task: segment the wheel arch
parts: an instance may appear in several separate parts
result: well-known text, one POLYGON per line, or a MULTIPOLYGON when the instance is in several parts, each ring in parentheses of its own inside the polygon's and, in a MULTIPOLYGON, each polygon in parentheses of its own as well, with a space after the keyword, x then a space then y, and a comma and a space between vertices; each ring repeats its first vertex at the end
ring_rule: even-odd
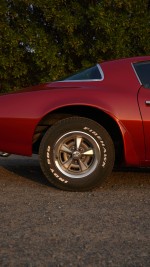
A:
POLYGON ((49 127, 50 127, 59 120, 69 117, 74 116, 86 117, 95 121, 104 127, 112 138, 115 148, 116 160, 116 164, 121 164, 124 160, 124 147, 122 134, 119 126, 115 119, 105 112, 104 111, 94 107, 85 106, 81 105, 76 105, 72 106, 69 106, 60 108, 49 113, 42 118, 39 122, 36 128, 33 138, 33 152, 39 153, 38 152, 39 147, 42 137, 49 127))

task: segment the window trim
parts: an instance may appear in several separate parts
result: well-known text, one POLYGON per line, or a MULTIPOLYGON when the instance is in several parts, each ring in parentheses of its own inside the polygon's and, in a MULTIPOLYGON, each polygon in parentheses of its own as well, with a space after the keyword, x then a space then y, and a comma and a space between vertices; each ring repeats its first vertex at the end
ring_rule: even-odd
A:
MULTIPOLYGON (((138 80, 141 86, 142 86, 141 80, 140 79, 138 75, 134 66, 135 63, 131 63, 131 65, 138 80)), ((138 63, 137 61, 136 63, 138 63)))
POLYGON ((136 70, 134 65, 137 64, 144 63, 148 63, 149 62, 150 64, 150 60, 145 60, 147 61, 140 61, 132 63, 131 64, 137 78, 141 86, 142 86, 146 89, 150 89, 148 86, 148 88, 143 85, 145 84, 142 83, 140 78, 136 70))
POLYGON ((96 64, 97 67, 99 71, 102 78, 100 79, 92 79, 78 80, 62 80, 58 82, 88 82, 99 81, 103 81, 104 79, 104 74, 102 69, 100 65, 101 64, 96 64))

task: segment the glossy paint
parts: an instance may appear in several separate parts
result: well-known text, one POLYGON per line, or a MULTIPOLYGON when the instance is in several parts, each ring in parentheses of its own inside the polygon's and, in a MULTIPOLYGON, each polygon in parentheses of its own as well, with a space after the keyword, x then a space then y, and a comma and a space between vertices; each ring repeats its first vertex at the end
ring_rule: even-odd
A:
POLYGON ((132 64, 136 62, 150 60, 150 56, 145 57, 140 57, 104 62, 100 64, 104 74, 104 79, 101 81, 79 81, 81 82, 65 81, 42 84, 15 93, 0 95, 0 151, 23 155, 32 155, 32 142, 35 130, 39 122, 48 114, 63 107, 70 106, 86 106, 93 107, 106 113, 118 124, 123 138, 124 145, 125 165, 142 166, 150 166, 150 121, 149 117, 150 111, 150 105, 146 105, 145 101, 150 99, 150 91, 142 87, 134 71, 132 64))

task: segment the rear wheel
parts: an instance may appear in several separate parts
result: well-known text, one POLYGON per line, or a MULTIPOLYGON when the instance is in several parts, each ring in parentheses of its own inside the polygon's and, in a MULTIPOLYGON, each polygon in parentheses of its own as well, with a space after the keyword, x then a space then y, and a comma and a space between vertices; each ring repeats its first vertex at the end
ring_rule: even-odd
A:
POLYGON ((46 133, 41 142, 39 155, 41 167, 45 175, 50 182, 57 187, 64 190, 77 191, 82 191, 91 189, 101 184, 105 178, 109 175, 112 170, 114 162, 114 148, 113 143, 109 135, 105 129, 94 121, 86 118, 78 117, 70 117, 62 120, 53 125, 46 133))

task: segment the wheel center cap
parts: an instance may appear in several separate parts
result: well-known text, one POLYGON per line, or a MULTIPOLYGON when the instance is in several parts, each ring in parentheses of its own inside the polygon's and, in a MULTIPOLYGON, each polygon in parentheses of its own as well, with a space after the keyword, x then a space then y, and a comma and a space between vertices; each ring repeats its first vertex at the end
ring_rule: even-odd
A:
POLYGON ((72 155, 74 159, 76 159, 80 158, 81 155, 79 151, 74 151, 72 155))

